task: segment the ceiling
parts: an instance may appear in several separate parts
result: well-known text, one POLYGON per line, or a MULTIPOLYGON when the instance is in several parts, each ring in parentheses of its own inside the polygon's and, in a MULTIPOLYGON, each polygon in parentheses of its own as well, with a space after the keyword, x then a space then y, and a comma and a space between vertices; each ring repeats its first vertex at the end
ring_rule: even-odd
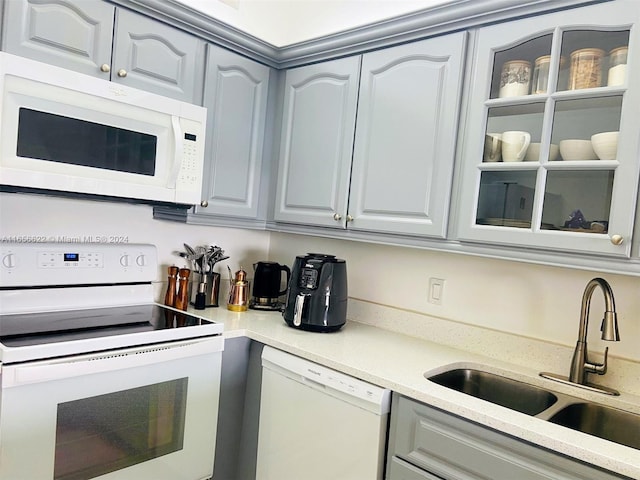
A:
POLYGON ((176 0, 181 3, 250 34, 277 47, 281 47, 293 44, 412 12, 452 2, 452 0, 176 0))

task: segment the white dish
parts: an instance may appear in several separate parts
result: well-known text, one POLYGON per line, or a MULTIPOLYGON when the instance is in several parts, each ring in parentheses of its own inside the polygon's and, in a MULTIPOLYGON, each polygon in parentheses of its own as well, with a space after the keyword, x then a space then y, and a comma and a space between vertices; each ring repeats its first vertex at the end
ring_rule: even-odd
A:
POLYGON ((569 161, 596 160, 599 158, 594 151, 592 145, 591 140, 574 139, 560 140, 559 147, 560 153, 563 159, 569 161))
POLYGON ((593 149, 600 160, 615 160, 617 157, 618 135, 619 131, 613 131, 611 132, 603 132, 592 136, 591 139, 593 149))

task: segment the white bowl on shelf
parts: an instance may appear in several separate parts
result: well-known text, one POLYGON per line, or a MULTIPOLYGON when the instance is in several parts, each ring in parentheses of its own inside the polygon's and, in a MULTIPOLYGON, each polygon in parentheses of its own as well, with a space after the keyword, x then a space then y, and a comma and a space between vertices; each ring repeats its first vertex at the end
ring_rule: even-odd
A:
POLYGON ((591 139, 593 149, 598 157, 602 160, 615 160, 617 157, 618 135, 619 131, 612 131, 610 132, 603 132, 592 136, 591 139))
POLYGON ((594 151, 592 145, 591 140, 573 139, 559 141, 559 149, 563 160, 571 161, 592 160, 596 160, 599 158, 594 151))

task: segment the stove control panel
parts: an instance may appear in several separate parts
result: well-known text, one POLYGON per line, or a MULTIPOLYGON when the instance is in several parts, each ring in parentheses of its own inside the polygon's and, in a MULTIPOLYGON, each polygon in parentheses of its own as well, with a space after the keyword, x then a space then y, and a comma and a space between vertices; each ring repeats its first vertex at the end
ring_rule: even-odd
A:
POLYGON ((104 268, 104 256, 98 252, 90 252, 82 253, 70 252, 66 253, 62 252, 53 252, 43 251, 38 253, 38 266, 41 268, 104 268))
POLYGON ((149 282, 156 280, 157 274, 157 254, 155 245, 141 244, 101 244, 79 243, 0 243, 0 287, 107 284, 149 282))

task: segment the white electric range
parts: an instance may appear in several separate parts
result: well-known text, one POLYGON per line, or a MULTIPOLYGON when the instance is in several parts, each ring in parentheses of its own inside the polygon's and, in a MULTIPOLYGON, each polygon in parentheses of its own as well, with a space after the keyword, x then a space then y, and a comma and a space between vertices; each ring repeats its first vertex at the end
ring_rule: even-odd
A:
POLYGON ((219 391, 223 325, 155 303, 153 284, 159 273, 155 246, 141 244, 39 243, 2 243, 0 253, 0 480, 21 478, 70 480, 78 478, 122 479, 139 478, 199 480, 212 477, 219 391))

